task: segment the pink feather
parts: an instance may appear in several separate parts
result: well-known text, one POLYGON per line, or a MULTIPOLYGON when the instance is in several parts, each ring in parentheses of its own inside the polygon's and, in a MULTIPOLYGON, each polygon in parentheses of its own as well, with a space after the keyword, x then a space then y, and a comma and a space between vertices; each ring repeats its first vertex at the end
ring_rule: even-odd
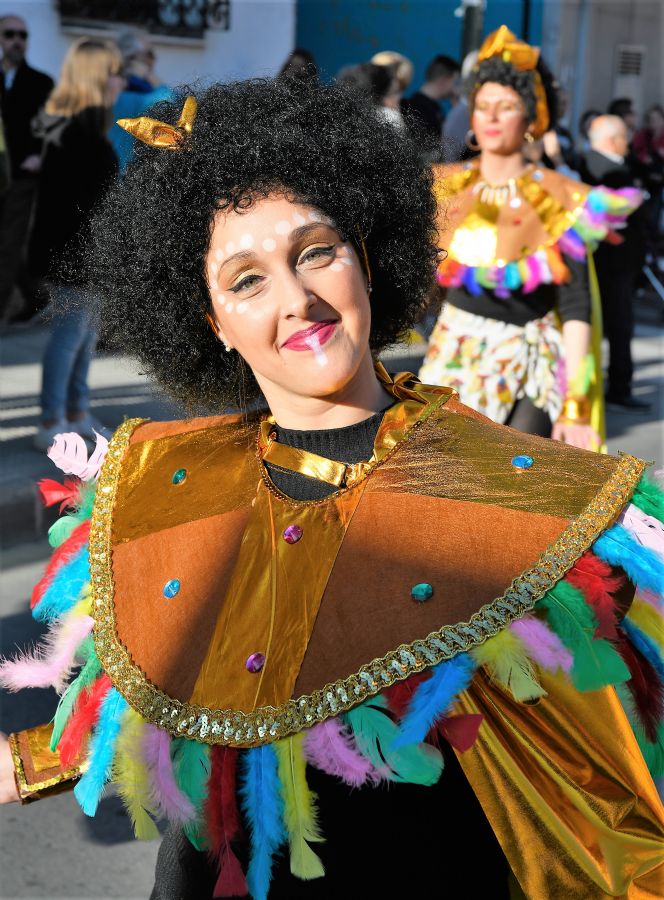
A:
POLYGON ((196 818, 196 811, 191 801, 178 787, 175 780, 170 750, 170 737, 164 730, 152 725, 147 725, 145 729, 143 748, 146 763, 151 779, 151 796, 156 806, 164 817, 173 823, 184 824, 196 818))
POLYGON ((56 435, 53 443, 47 452, 48 457, 66 474, 72 474, 84 481, 92 480, 97 477, 108 448, 108 442, 106 438, 95 432, 96 438, 96 446, 89 460, 87 446, 83 438, 75 433, 65 433, 56 435))
POLYGON ((45 687, 52 686, 60 693, 71 675, 75 660, 77 648, 90 633, 93 626, 93 619, 86 615, 66 616, 66 618, 52 625, 42 642, 32 650, 15 659, 3 661, 0 665, 0 681, 9 691, 16 691, 29 687, 45 687))
POLYGON ((632 536, 640 545, 651 550, 664 560, 664 524, 652 516, 646 513, 633 504, 629 504, 619 517, 618 521, 632 536))
POLYGON ((561 669, 567 673, 571 670, 573 663, 573 657, 555 633, 543 622, 533 615, 527 615, 508 626, 521 640, 532 659, 543 668, 550 671, 561 669))
POLYGON ((654 609, 664 615, 664 600, 660 595, 648 590, 639 590, 637 596, 639 599, 653 607, 654 609))
POLYGON ((350 786, 359 787, 367 782, 378 783, 383 777, 380 771, 359 753, 349 732, 338 718, 331 718, 313 727, 307 732, 304 743, 304 750, 307 761, 322 771, 337 777, 350 786))

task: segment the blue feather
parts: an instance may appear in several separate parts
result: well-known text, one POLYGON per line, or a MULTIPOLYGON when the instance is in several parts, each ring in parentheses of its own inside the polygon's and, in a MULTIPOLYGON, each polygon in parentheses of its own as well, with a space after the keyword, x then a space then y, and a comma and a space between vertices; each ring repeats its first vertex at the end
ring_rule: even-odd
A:
POLYGON ((626 529, 619 525, 614 525, 600 535, 593 545, 592 549, 602 560, 614 566, 619 566, 624 570, 631 582, 641 589, 651 590, 657 594, 664 594, 664 563, 655 552, 639 544, 634 540, 626 529))
POLYGON ((406 745, 423 741, 434 724, 448 709, 458 694, 467 687, 472 679, 477 664, 468 653, 461 653, 451 659, 444 661, 433 667, 431 677, 418 685, 410 702, 408 709, 401 722, 397 736, 392 745, 395 749, 406 745))
POLYGON ((116 741, 121 725, 121 718, 128 705, 124 699, 114 688, 110 688, 101 705, 96 729, 90 743, 88 754, 88 767, 74 789, 75 796, 84 813, 89 816, 94 816, 104 788, 110 778, 116 741))
POLYGON ((657 672, 660 679, 664 685, 664 658, 659 649, 651 638, 643 632, 640 628, 630 621, 628 616, 621 621, 621 626, 627 635, 630 641, 643 655, 653 666, 657 672))
POLYGON ((251 835, 251 847, 250 860, 247 872, 247 882, 251 896, 256 900, 263 900, 267 898, 271 879, 272 859, 279 846, 287 841, 283 817, 284 808, 278 771, 277 755, 269 744, 249 749, 242 754, 243 764, 242 781, 240 792, 243 810, 247 819, 251 835))
POLYGON ((478 296, 482 293, 482 289, 478 283, 477 280, 475 271, 473 267, 467 267, 464 272, 463 277, 463 281, 464 285, 471 295, 478 296))
POLYGON ((90 580, 90 574, 88 556, 88 548, 87 543, 67 562, 58 569, 52 581, 35 607, 32 612, 33 617, 39 621, 47 622, 60 618, 75 605, 79 599, 84 588, 90 580))

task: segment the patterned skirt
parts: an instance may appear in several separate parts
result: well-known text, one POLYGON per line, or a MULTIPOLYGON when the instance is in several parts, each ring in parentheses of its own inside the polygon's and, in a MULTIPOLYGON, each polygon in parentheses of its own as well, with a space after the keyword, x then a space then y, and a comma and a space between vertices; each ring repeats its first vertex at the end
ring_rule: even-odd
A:
POLYGON ((505 423, 518 399, 528 397, 535 406, 547 412, 553 423, 559 417, 563 403, 564 357, 562 337, 553 312, 520 326, 472 314, 447 304, 443 308, 431 336, 427 352, 418 376, 423 383, 451 386, 458 391, 462 402, 498 423, 505 423))

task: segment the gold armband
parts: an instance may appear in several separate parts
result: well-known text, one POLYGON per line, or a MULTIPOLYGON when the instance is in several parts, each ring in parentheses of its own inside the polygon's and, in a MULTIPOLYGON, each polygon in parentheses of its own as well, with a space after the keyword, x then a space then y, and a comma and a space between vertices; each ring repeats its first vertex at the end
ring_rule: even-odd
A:
POLYGON ((569 396, 564 400, 559 420, 568 423, 580 424, 581 425, 589 424, 590 420, 590 403, 587 397, 569 396))
POLYGON ((52 726, 52 722, 9 735, 9 742, 14 768, 15 779, 21 803, 28 803, 48 795, 58 793, 73 787, 76 779, 81 775, 80 765, 74 765, 63 770, 57 751, 53 753, 49 748, 52 726))

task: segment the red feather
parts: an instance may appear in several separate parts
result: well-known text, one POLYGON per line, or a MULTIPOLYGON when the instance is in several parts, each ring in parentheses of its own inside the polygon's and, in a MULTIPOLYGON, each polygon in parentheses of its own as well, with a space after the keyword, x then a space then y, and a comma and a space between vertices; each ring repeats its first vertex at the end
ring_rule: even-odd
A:
POLYGON ((653 665, 627 638, 621 629, 617 648, 630 671, 631 677, 627 684, 633 699, 635 709, 643 726, 647 739, 654 744, 657 740, 658 728, 660 722, 664 716, 664 687, 653 665))
POLYGON ((625 580, 623 576, 614 574, 613 568, 590 551, 586 551, 567 574, 565 580, 582 592, 586 601, 592 608, 598 622, 594 637, 616 639, 617 610, 613 594, 621 588, 625 580))
POLYGON ((75 763, 80 758, 84 740, 96 722, 101 704, 111 686, 110 678, 105 674, 99 678, 87 689, 83 691, 77 700, 74 710, 63 732, 58 745, 58 750, 62 766, 66 767, 75 763))
POLYGON ((40 480, 37 484, 44 504, 47 507, 51 506, 58 502, 61 502, 60 510, 61 512, 68 506, 73 507, 78 499, 81 481, 76 478, 66 478, 63 485, 57 481, 45 478, 40 480))
POLYGON ((438 724, 437 728, 452 747, 460 752, 468 750, 476 740, 479 728, 484 718, 483 714, 460 714, 443 718, 438 724))
POLYGON ((229 747, 213 746, 211 752, 211 770, 205 807, 205 817, 207 824, 210 849, 212 854, 217 861, 220 869, 213 896, 217 898, 238 896, 243 897, 248 894, 247 884, 239 862, 232 848, 231 842, 238 839, 241 835, 242 828, 236 795, 236 778, 238 751, 229 747))
POLYGON ((414 692, 419 684, 430 677, 429 672, 423 672, 411 676, 403 681, 397 682, 385 690, 384 695, 387 700, 390 710, 398 719, 402 718, 407 710, 414 692))
POLYGON ((86 521, 77 526, 67 540, 53 552, 42 578, 33 588, 30 605, 33 609, 43 596, 58 570, 72 558, 88 540, 90 527, 90 522, 86 521))

